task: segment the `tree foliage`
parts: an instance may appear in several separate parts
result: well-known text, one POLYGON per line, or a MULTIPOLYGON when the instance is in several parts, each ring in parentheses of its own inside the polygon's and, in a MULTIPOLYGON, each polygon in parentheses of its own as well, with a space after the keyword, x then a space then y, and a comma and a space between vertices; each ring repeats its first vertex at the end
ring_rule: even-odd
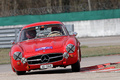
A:
MULTIPOLYGON (((70 12, 81 11, 85 11, 89 10, 88 1, 89 0, 0 0, 0 16, 5 14, 6 12, 6 14, 11 11, 16 11, 20 10, 31 9, 40 8, 47 7, 47 11, 49 7, 49 9, 48 13, 53 13, 57 11, 57 10, 56 6, 61 8, 58 9, 63 11, 58 11, 61 12, 70 12), (55 7, 56 9, 52 9, 50 12, 50 8, 52 8, 55 7)), ((108 9, 115 9, 120 8, 120 0, 90 0, 91 4, 91 6, 90 4, 92 10, 108 9)))

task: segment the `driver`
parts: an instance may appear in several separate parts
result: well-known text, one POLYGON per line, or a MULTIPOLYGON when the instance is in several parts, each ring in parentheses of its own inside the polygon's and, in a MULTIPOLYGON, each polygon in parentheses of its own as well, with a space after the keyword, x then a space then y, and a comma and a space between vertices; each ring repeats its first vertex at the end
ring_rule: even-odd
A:
POLYGON ((61 30, 59 27, 52 27, 51 32, 46 36, 49 37, 58 36, 62 35, 61 30))
POLYGON ((29 28, 31 29, 27 29, 26 32, 26 36, 28 39, 32 39, 36 37, 36 32, 35 28, 29 28))
POLYGON ((62 30, 58 27, 52 27, 51 31, 57 31, 62 32, 59 30, 62 30))

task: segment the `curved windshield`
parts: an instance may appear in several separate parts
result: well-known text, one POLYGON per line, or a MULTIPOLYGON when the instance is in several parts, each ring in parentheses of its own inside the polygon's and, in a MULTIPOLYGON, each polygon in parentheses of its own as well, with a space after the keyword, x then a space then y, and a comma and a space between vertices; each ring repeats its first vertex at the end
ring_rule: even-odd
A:
POLYGON ((58 24, 53 24, 55 25, 51 24, 53 25, 45 25, 32 27, 22 30, 21 34, 20 41, 22 41, 30 39, 40 38, 51 37, 58 36, 62 36, 67 34, 64 29, 63 26, 64 25, 58 24))

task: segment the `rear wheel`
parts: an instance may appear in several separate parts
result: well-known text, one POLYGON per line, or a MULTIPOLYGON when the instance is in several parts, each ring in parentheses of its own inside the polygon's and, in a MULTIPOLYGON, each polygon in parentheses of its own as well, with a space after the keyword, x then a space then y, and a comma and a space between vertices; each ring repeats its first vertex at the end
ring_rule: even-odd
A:
POLYGON ((75 72, 79 72, 80 70, 80 62, 78 60, 77 62, 71 65, 72 71, 75 72))
POLYGON ((17 76, 18 75, 22 75, 26 73, 26 71, 16 71, 17 76))

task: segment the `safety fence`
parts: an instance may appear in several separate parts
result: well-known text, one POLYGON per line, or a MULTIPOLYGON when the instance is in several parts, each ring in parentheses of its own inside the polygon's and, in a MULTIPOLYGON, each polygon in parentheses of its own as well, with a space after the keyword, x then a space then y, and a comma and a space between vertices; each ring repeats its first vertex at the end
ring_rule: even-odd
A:
MULTIPOLYGON (((20 26, 15 28, 15 26, 10 26, 12 27, 8 26, 10 27, 0 27, 0 48, 9 48, 13 45, 11 44, 13 40, 14 41, 17 42, 19 33, 21 29, 23 26, 20 26)), ((68 31, 70 32, 74 31, 74 25, 65 25, 68 31)))
POLYGON ((21 15, 17 16, 3 17, 0 18, 0 26, 4 26, 17 25, 22 25, 29 24, 37 22, 48 21, 54 21, 69 22, 73 22, 74 24, 74 21, 83 21, 94 20, 109 19, 120 18, 120 9, 115 9, 111 10, 105 10, 93 11, 77 12, 68 13, 54 14, 38 15, 21 15))

